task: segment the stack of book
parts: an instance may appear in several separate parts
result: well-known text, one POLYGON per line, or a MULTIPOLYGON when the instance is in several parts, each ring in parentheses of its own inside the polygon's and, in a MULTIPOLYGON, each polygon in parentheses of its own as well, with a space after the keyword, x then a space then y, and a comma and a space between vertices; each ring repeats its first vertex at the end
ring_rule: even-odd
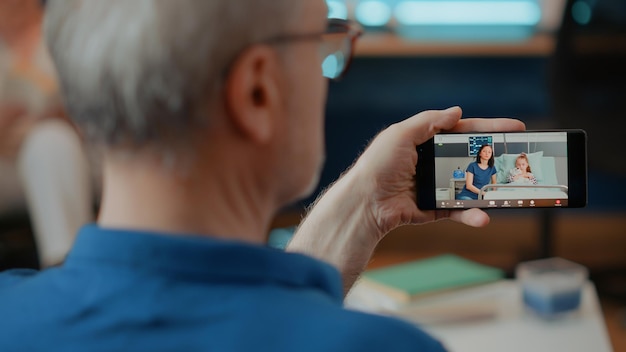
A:
POLYGON ((346 298, 346 307, 351 308, 401 316, 422 323, 453 321, 493 315, 497 308, 497 298, 482 295, 474 288, 499 281, 504 278, 504 273, 501 269, 485 265, 451 254, 437 256, 366 271, 346 298))

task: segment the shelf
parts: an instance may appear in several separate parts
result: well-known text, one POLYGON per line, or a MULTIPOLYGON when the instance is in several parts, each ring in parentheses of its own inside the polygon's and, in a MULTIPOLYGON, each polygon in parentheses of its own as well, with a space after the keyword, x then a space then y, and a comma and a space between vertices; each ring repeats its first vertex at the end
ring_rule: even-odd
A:
POLYGON ((555 39, 552 35, 545 33, 537 34, 527 40, 518 42, 444 42, 420 42, 408 40, 391 33, 366 33, 357 42, 354 54, 358 57, 383 57, 438 56, 549 56, 553 53, 555 46, 555 39))

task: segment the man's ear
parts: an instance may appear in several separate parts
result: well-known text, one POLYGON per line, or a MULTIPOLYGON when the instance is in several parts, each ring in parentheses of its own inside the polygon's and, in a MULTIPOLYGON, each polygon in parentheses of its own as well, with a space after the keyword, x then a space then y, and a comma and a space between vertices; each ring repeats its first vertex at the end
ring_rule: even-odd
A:
POLYGON ((277 128, 276 123, 281 106, 279 81, 281 72, 279 58, 275 50, 267 46, 255 45, 248 48, 238 56, 237 60, 232 64, 225 83, 225 99, 227 112, 232 122, 242 134, 256 142, 264 144, 272 138, 277 128))

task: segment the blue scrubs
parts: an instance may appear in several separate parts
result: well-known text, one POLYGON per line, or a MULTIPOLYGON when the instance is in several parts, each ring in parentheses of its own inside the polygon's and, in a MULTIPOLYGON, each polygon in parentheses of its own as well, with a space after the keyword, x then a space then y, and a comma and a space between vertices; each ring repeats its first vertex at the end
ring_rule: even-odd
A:
MULTIPOLYGON (((473 185, 480 189, 484 186, 491 183, 491 176, 497 173, 496 167, 491 166, 484 170, 480 168, 477 162, 472 162, 467 166, 466 172, 470 172, 474 175, 473 180, 473 185)), ((457 195, 457 199, 461 199, 463 197, 468 197, 477 200, 479 195, 467 189, 464 184, 462 191, 457 195)))

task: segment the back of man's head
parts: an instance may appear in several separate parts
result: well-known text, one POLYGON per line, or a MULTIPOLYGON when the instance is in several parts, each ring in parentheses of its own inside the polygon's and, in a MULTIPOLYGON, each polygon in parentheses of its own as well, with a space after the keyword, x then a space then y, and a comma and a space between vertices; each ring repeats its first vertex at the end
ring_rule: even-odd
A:
POLYGON ((128 150, 148 148, 160 152, 186 146, 196 129, 210 127, 211 121, 209 112, 220 105, 221 84, 228 71, 231 62, 247 45, 283 32, 298 9, 299 1, 287 0, 260 1, 256 0, 109 0, 105 1, 53 0, 48 2, 45 21, 46 38, 58 72, 69 114, 92 143, 109 148, 128 150))

